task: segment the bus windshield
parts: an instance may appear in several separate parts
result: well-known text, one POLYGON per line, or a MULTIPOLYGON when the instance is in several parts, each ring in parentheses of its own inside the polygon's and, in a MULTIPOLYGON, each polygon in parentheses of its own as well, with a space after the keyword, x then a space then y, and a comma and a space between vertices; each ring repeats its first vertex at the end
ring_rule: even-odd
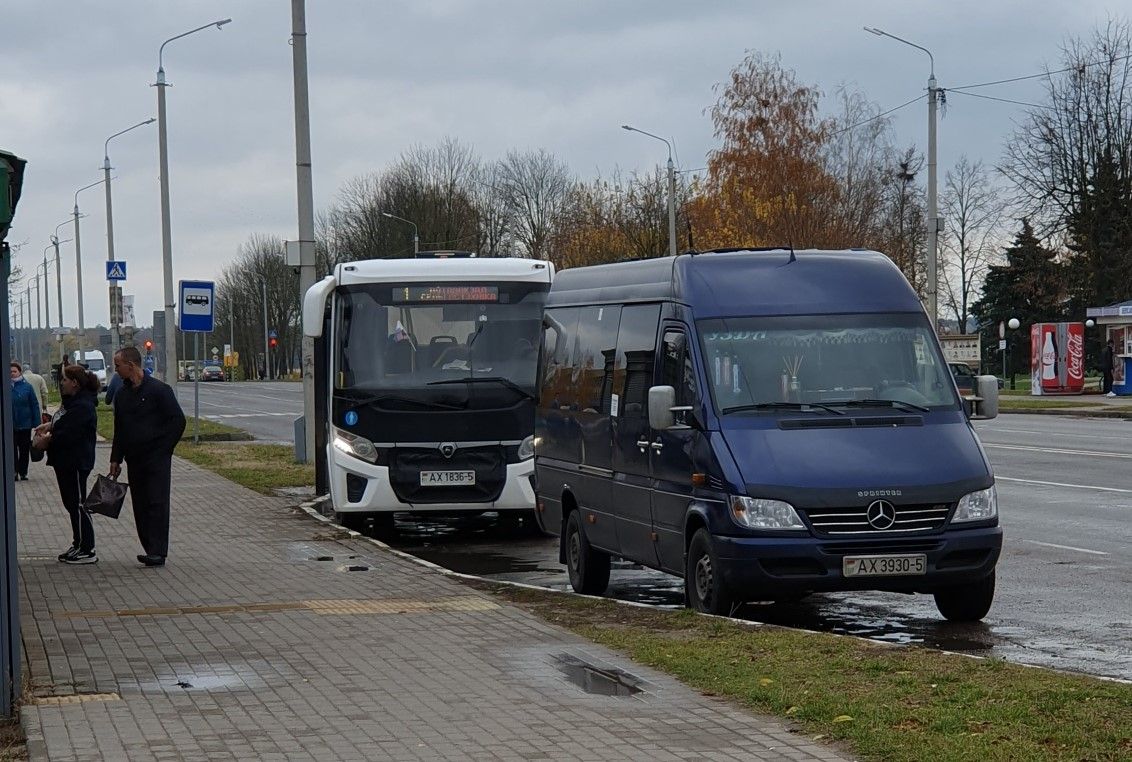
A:
POLYGON ((336 337, 335 388, 343 392, 395 394, 400 397, 483 397, 482 389, 469 390, 478 378, 494 388, 489 397, 534 395, 542 309, 549 283, 418 283, 379 283, 341 287, 338 292, 336 337))
POLYGON ((720 413, 786 409, 788 405, 861 406, 889 404, 898 407, 928 409, 958 405, 955 385, 926 319, 920 314, 867 314, 754 318, 742 317, 698 321, 707 375, 717 409, 720 413))

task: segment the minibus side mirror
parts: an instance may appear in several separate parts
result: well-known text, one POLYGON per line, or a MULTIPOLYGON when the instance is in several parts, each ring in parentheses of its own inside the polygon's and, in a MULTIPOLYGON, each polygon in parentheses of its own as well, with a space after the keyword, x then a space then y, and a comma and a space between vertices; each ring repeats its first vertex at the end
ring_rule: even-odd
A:
POLYGON ((981 375, 975 377, 975 393, 968 401, 968 415, 970 419, 979 420, 985 420, 997 418, 999 409, 999 400, 998 379, 992 375, 981 375))
POLYGON ((691 409, 686 406, 676 407, 676 389, 669 386, 654 386, 649 389, 649 425, 656 430, 661 431, 668 429, 682 429, 693 428, 686 425, 683 419, 691 409), (676 413, 680 413, 680 422, 676 421, 676 413))

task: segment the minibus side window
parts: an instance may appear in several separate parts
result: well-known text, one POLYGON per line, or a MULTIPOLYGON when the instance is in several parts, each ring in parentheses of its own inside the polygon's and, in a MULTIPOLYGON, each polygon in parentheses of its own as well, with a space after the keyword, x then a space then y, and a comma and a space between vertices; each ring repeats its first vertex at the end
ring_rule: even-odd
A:
POLYGON ((544 320, 544 326, 542 358, 543 365, 542 384, 539 403, 541 407, 557 410, 577 409, 577 390, 571 381, 572 351, 577 342, 578 308, 559 308, 547 310, 544 320))
POLYGON ((686 334, 682 331, 668 330, 664 335, 662 346, 661 384, 672 386, 676 391, 676 406, 694 405, 696 400, 696 387, 695 376, 691 354, 687 350, 686 334))
POLYGON ((599 306, 582 308, 577 325, 578 344, 572 362, 572 382, 577 391, 580 411, 587 412, 609 414, 615 346, 621 307, 617 306, 599 306))
POLYGON ((660 310, 659 304, 647 305, 631 305, 623 307, 618 335, 613 394, 620 397, 619 414, 624 417, 647 418, 647 402, 648 390, 652 384, 656 346, 656 336, 660 310))

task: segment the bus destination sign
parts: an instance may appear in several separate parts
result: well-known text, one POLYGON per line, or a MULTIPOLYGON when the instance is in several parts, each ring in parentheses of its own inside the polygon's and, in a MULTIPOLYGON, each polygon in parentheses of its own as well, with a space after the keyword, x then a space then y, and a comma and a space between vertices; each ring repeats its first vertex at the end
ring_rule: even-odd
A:
POLYGON ((433 285, 431 286, 409 286, 394 288, 393 293, 393 302, 398 303, 441 302, 499 302, 499 290, 497 286, 477 285, 433 285))

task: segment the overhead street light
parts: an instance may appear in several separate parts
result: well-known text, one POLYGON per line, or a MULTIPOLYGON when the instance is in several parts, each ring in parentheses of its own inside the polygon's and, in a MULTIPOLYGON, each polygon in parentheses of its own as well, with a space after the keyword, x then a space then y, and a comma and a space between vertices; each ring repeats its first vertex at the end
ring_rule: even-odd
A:
POLYGON ((942 91, 937 87, 934 72, 934 57, 928 49, 919 45, 877 28, 863 26, 863 30, 876 35, 890 38, 926 53, 929 57, 930 69, 928 84, 928 185, 927 189, 928 239, 928 295, 927 309, 934 330, 938 331, 937 297, 938 293, 938 239, 939 225, 937 205, 937 152, 936 143, 937 103, 942 91))
MULTIPOLYGON (((107 261, 114 261, 114 239, 112 205, 111 166, 108 151, 109 142, 115 138, 142 126, 155 122, 156 118, 151 118, 109 136, 104 142, 104 160, 103 164, 106 214, 107 244, 107 261)), ((121 346, 119 331, 118 316, 115 310, 108 308, 114 352, 121 346)), ((79 296, 80 302, 79 325, 80 332, 85 329, 81 308, 82 296, 81 273, 79 279, 79 296)), ((108 286, 109 294, 118 285, 114 282, 110 282, 108 286)), ((108 305, 113 305, 114 301, 113 296, 108 296, 108 305)))
POLYGON ((165 91, 167 86, 163 64, 163 51, 165 46, 171 42, 215 26, 218 30, 231 22, 230 18, 212 22, 165 40, 159 48, 159 66, 155 85, 158 89, 159 166, 164 287, 165 345, 166 362, 165 377, 166 382, 175 381, 177 365, 174 319, 174 298, 169 197, 169 181, 165 91))
POLYGON ((677 253, 677 245, 675 227, 675 172, 672 154, 672 147, 669 140, 626 124, 620 127, 625 130, 642 134, 663 142, 667 146, 668 152, 667 170, 668 178, 668 212, 669 252, 671 256, 675 257, 677 253))
POLYGON ((419 254, 419 238, 417 225, 411 221, 388 212, 383 211, 382 214, 385 217, 406 223, 412 226, 413 230, 413 247, 414 255, 419 254))

